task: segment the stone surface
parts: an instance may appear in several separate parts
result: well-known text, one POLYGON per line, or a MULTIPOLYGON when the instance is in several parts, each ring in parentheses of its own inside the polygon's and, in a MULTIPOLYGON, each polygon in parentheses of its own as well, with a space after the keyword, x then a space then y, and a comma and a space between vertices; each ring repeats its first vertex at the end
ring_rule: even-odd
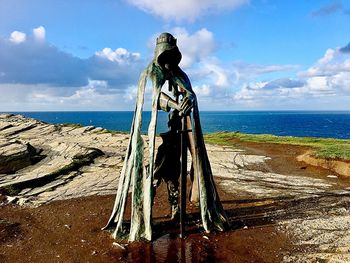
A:
POLYGON ((116 186, 122 160, 127 144, 127 135, 114 135, 107 133, 102 128, 86 127, 77 128, 68 126, 51 125, 18 115, 0 115, 0 127, 6 127, 0 131, 0 144, 9 146, 1 147, 0 158, 5 155, 9 158, 19 157, 23 164, 22 169, 16 169, 9 173, 1 172, 0 177, 0 187, 6 190, 8 194, 26 199, 28 204, 39 204, 54 200, 97 194, 108 194, 115 193, 116 186), (31 166, 25 157, 29 143, 35 149, 40 149, 43 159, 31 166))
MULTIPOLYGON (((350 184, 338 183, 340 178, 322 178, 260 171, 250 168, 264 163, 270 157, 255 155, 250 155, 239 149, 214 145, 207 145, 208 154, 217 186, 236 198, 232 202, 251 204, 256 214, 241 214, 239 218, 248 222, 257 217, 267 221, 289 235, 296 251, 284 256, 284 262, 350 262, 350 184)), ((38 205, 52 201, 84 196, 96 195, 115 194, 118 181, 129 136, 124 134, 112 134, 101 128, 52 125, 18 115, 0 115, 0 158, 16 158, 26 165, 0 174, 0 186, 8 195, 11 202, 23 205, 38 205), (30 151, 42 159, 31 160, 30 151)), ((157 137, 157 145, 161 142, 157 137)))
MULTIPOLYGON (((5 173, 10 173, 15 172, 21 169, 34 163, 38 156, 38 151, 29 143, 24 143, 20 141, 12 139, 8 140, 4 137, 0 137, 0 174, 5 173)), ((1 182, 1 177, 0 180, 1 182)))

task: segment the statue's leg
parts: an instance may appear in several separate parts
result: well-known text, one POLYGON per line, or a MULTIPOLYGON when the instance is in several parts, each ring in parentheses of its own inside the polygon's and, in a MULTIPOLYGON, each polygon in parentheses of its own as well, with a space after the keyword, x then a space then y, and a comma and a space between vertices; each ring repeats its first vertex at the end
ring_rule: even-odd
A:
POLYGON ((164 172, 164 177, 163 177, 167 184, 168 196, 168 200, 170 204, 171 208, 171 217, 173 220, 178 219, 180 211, 179 204, 179 188, 180 166, 180 153, 178 145, 175 137, 171 144, 169 144, 169 150, 167 153, 166 158, 167 168, 164 172))
POLYGON ((168 125, 170 129, 168 132, 160 134, 163 142, 159 147, 157 153, 155 161, 155 167, 153 187, 153 194, 163 179, 167 184, 168 196, 168 200, 170 204, 171 208, 172 219, 178 218, 179 212, 179 184, 178 180, 180 175, 180 137, 177 132, 179 129, 178 125, 181 124, 180 119, 177 112, 172 112, 169 116, 169 120, 168 125))
POLYGON ((166 162, 166 153, 167 151, 166 146, 164 141, 158 148, 155 161, 155 167, 152 185, 153 190, 152 191, 152 203, 153 205, 155 194, 156 196, 156 190, 159 186, 161 184, 162 178, 162 172, 164 171, 164 167, 166 162))
POLYGON ((172 220, 176 220, 178 219, 180 214, 179 201, 179 185, 178 178, 177 178, 173 180, 168 180, 167 182, 168 196, 168 200, 171 206, 171 218, 172 220))

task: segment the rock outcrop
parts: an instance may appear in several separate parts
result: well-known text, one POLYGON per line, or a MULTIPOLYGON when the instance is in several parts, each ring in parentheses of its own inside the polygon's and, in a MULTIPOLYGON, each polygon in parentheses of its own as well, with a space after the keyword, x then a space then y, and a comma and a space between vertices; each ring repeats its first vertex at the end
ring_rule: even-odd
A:
POLYGON ((0 174, 7 174, 15 172, 27 166, 31 165, 40 160, 41 156, 39 151, 33 147, 30 143, 23 143, 17 140, 7 140, 3 137, 0 137, 0 174))
POLYGON ((48 201, 97 194, 110 194, 115 192, 117 180, 127 142, 127 135, 112 135, 102 128, 88 127, 79 127, 72 125, 54 125, 17 115, 0 115, 0 142, 1 146, 0 155, 0 187, 17 202, 37 205, 48 201))

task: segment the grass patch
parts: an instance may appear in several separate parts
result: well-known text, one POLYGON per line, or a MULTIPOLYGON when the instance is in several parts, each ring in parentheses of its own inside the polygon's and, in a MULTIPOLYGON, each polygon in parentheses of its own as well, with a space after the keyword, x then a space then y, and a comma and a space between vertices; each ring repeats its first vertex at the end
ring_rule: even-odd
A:
POLYGON ((94 132, 98 134, 103 134, 107 133, 112 134, 129 134, 129 132, 121 131, 117 131, 106 129, 104 129, 102 130, 94 132))
POLYGON ((350 160, 350 140, 327 138, 301 137, 283 136, 279 136, 264 134, 245 134, 237 132, 219 132, 205 135, 205 140, 210 143, 213 143, 223 145, 232 145, 232 139, 238 139, 244 142, 269 143, 282 144, 298 145, 303 146, 307 146, 311 147, 315 149, 314 156, 320 158, 331 159, 346 160, 350 160))

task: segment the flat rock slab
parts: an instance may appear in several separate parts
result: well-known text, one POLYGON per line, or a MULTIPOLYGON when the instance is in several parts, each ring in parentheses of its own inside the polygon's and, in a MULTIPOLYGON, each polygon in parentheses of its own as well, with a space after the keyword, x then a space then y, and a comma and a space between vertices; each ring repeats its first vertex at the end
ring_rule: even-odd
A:
POLYGON ((8 127, 0 130, 1 156, 8 159, 17 159, 21 160, 21 166, 15 169, 3 171, 0 175, 0 187, 6 190, 10 196, 15 196, 14 201, 30 204, 41 204, 52 200, 65 199, 80 196, 86 196, 98 193, 115 193, 117 180, 121 167, 117 164, 122 162, 122 157, 126 149, 128 136, 124 135, 113 135, 100 128, 96 128, 91 126, 78 128, 69 126, 52 125, 18 115, 0 115, 0 127, 8 127), (27 157, 29 144, 33 149, 40 149, 41 160, 33 164, 29 162, 27 157))
MULTIPOLYGON (((0 137, 0 174, 5 173, 12 173, 32 164, 34 159, 37 155, 37 150, 29 143, 24 143, 20 141, 12 139, 10 140, 4 138, 6 137, 0 137)), ((3 179, 3 177, 0 177, 0 183, 3 179)))

